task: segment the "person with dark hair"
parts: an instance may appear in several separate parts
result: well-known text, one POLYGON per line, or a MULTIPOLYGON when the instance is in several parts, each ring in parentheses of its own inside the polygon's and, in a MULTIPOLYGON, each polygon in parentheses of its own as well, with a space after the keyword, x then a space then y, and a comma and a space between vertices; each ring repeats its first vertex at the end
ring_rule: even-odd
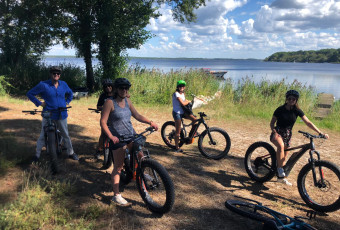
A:
POLYGON ((272 118, 270 123, 270 127, 272 131, 270 138, 270 140, 277 148, 276 159, 277 157, 277 169, 278 181, 287 185, 293 185, 284 177, 286 176, 283 167, 286 157, 288 152, 284 151, 290 146, 290 142, 292 135, 292 129, 298 117, 300 117, 307 126, 316 132, 320 135, 324 135, 327 139, 329 137, 328 134, 323 134, 307 117, 304 113, 299 107, 298 102, 300 95, 296 90, 290 90, 286 92, 286 97, 285 104, 279 107, 275 110, 272 118))
MULTIPOLYGON (((37 107, 41 106, 43 107, 43 111, 48 110, 52 110, 51 114, 51 118, 57 122, 59 129, 64 140, 65 145, 69 158, 75 160, 79 160, 78 156, 74 152, 71 140, 69 136, 67 121, 68 114, 66 110, 57 113, 58 108, 63 107, 70 103, 73 97, 73 92, 69 87, 66 82, 60 80, 60 78, 62 71, 60 67, 56 66, 52 66, 49 71, 50 73, 50 80, 42 81, 33 88, 27 92, 27 96, 37 107), (43 100, 43 102, 36 98, 37 95, 40 95, 43 100)), ((45 144, 44 130, 43 129, 47 122, 47 121, 44 117, 42 120, 42 127, 40 135, 37 142, 36 153, 32 160, 33 162, 37 162, 39 160, 42 148, 45 144)))
POLYGON ((131 116, 133 116, 137 121, 148 124, 156 130, 158 130, 158 125, 151 120, 139 114, 128 97, 128 91, 132 85, 127 78, 117 78, 114 82, 114 86, 116 90, 114 96, 107 99, 105 102, 102 110, 100 123, 103 131, 111 141, 110 148, 113 152, 114 166, 111 176, 113 187, 114 197, 113 195, 112 201, 119 205, 128 205, 128 203, 121 195, 119 191, 120 173, 123 168, 126 149, 131 150, 133 137, 136 133, 131 122, 131 116), (131 137, 131 141, 123 142, 118 141, 121 138, 127 139, 131 137))
MULTIPOLYGON (((97 108, 98 110, 102 110, 104 104, 107 98, 112 97, 114 93, 113 90, 114 86, 113 85, 113 81, 110 79, 104 79, 102 82, 103 92, 99 97, 97 104, 97 108)), ((101 154, 103 151, 103 146, 104 136, 102 135, 105 135, 101 129, 101 134, 99 138, 98 144, 95 156, 96 159, 99 159, 101 154)))
POLYGON ((183 80, 178 80, 176 88, 176 92, 172 94, 172 99, 173 109, 172 113, 175 123, 176 132, 175 136, 175 140, 176 152, 183 152, 183 150, 179 148, 179 142, 181 127, 181 119, 184 118, 190 119, 193 123, 197 120, 195 116, 192 113, 190 114, 184 112, 183 107, 188 105, 191 102, 185 99, 185 95, 184 90, 185 92, 186 82, 183 80))

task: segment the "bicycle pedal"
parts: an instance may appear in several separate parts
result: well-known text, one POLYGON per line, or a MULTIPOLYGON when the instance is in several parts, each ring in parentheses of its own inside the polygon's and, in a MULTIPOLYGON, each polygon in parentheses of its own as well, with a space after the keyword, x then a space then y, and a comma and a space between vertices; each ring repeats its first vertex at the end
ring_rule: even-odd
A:
POLYGON ((313 210, 308 210, 306 214, 306 216, 307 216, 309 220, 314 219, 316 219, 316 216, 317 212, 313 210))

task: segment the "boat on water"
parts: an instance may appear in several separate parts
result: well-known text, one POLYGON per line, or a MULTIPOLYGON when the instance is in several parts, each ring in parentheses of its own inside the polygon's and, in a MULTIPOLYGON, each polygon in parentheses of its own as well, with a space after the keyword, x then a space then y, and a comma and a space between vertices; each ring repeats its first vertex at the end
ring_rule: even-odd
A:
POLYGON ((212 70, 209 68, 202 68, 205 73, 208 74, 213 75, 214 77, 223 79, 225 74, 229 71, 216 71, 212 70))

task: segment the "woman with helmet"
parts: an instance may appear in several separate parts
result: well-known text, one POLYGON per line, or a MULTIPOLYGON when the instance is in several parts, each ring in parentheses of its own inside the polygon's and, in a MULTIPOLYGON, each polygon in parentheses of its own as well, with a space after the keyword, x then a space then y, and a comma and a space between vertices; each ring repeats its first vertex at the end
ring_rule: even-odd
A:
POLYGON ((280 182, 291 186, 292 185, 285 177, 285 173, 283 169, 284 162, 286 158, 287 154, 284 150, 290 146, 290 141, 292 134, 292 129, 298 116, 302 119, 305 124, 320 135, 324 135, 328 139, 328 135, 323 133, 311 122, 300 108, 298 104, 299 94, 296 90, 288 90, 286 93, 286 99, 285 104, 279 107, 275 110, 272 118, 270 123, 270 127, 272 131, 270 138, 270 140, 277 148, 276 158, 277 157, 278 182, 280 182))
POLYGON ((114 81, 115 92, 114 95, 106 100, 102 110, 100 123, 104 132, 111 141, 110 148, 113 152, 114 162, 114 168, 111 175, 114 195, 112 201, 120 205, 128 205, 128 202, 123 198, 119 192, 120 173, 123 168, 126 148, 131 149, 132 145, 132 141, 126 142, 120 142, 118 138, 124 137, 124 139, 128 137, 132 138, 135 133, 131 121, 131 116, 133 116, 137 121, 148 124, 158 131, 158 125, 151 120, 139 114, 128 97, 128 91, 131 86, 131 84, 127 78, 119 78, 114 81))
POLYGON ((184 118, 190 119, 193 123, 197 120, 193 114, 186 114, 183 109, 183 106, 189 105, 190 101, 186 100, 184 91, 186 86, 186 82, 183 80, 179 80, 177 83, 176 92, 172 94, 172 99, 173 109, 172 113, 175 123, 176 132, 175 136, 175 140, 176 152, 183 152, 183 150, 179 148, 179 142, 181 127, 181 119, 184 118))

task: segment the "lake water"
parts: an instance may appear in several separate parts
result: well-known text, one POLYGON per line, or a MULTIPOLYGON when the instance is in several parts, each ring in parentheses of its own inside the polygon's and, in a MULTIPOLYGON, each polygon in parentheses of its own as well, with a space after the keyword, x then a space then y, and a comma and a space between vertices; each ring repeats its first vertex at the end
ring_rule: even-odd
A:
MULTIPOLYGON (((157 69, 164 72, 168 72, 172 70, 186 70, 192 68, 210 68, 210 70, 219 71, 228 71, 223 77, 232 79, 235 83, 245 77, 251 77, 255 82, 259 82, 264 79, 272 81, 279 81, 283 79, 287 82, 290 83, 296 80, 305 85, 314 87, 318 93, 329 93, 334 95, 336 99, 340 99, 340 64, 318 63, 289 63, 265 62, 260 60, 244 59, 194 59, 178 58, 174 59, 170 58, 132 58, 129 62, 130 66, 138 65, 143 68, 150 69, 157 69)), ((82 58, 64 57, 45 57, 44 62, 49 65, 55 65, 68 63, 85 68, 85 64, 82 58)), ((93 64, 98 64, 98 60, 94 59, 93 64)))

